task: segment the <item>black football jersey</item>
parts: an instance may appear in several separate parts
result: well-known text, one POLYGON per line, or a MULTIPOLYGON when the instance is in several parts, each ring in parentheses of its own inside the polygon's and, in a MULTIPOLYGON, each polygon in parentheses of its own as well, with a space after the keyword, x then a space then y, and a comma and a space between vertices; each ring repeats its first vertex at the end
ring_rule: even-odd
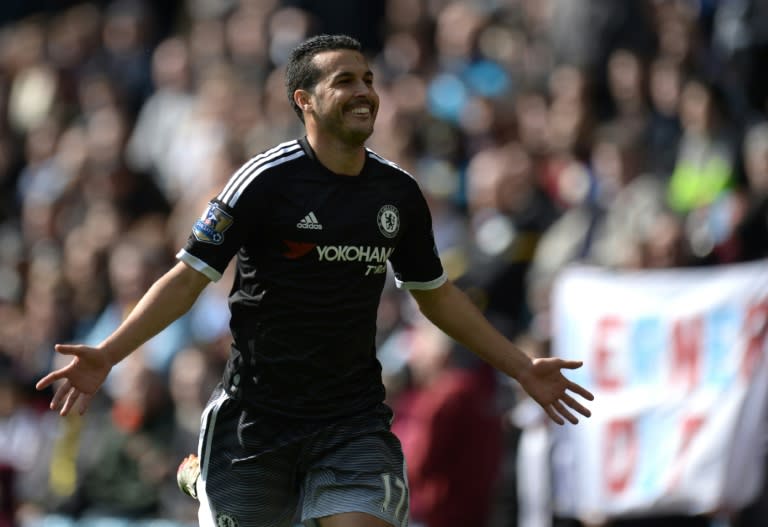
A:
POLYGON ((231 325, 234 342, 224 381, 226 389, 271 415, 324 418, 346 415, 377 404, 385 398, 375 346, 377 308, 390 261, 398 288, 427 289, 439 287, 446 279, 434 243, 430 213, 416 181, 405 171, 366 148, 365 166, 358 176, 337 175, 318 162, 305 138, 287 142, 252 158, 236 172, 195 224, 187 243, 176 257, 213 280, 219 279, 233 256, 237 255, 236 274, 230 297, 231 325))

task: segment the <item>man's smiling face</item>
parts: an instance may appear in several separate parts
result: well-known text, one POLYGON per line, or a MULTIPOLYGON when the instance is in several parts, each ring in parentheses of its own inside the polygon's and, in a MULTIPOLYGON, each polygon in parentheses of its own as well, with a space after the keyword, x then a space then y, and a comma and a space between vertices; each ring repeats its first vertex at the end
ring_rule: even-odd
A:
POLYGON ((311 109, 307 112, 317 124, 320 133, 334 135, 345 143, 353 145, 363 144, 372 133, 379 105, 379 97, 373 86, 373 75, 363 54, 352 50, 336 50, 319 53, 312 60, 321 73, 320 79, 310 91, 311 109))

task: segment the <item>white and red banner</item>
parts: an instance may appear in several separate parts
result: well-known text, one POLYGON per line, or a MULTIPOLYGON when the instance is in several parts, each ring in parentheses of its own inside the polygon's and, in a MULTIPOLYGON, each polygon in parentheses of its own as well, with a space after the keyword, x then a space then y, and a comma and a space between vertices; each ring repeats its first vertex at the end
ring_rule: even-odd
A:
POLYGON ((768 262, 762 262, 707 268, 624 273, 603 269, 575 267, 563 272, 553 292, 553 355, 585 361, 583 367, 567 375, 595 393, 592 418, 555 429, 553 456, 554 509, 561 516, 593 519, 650 514, 697 514, 740 508, 754 499, 763 479, 763 458, 768 440, 768 262))

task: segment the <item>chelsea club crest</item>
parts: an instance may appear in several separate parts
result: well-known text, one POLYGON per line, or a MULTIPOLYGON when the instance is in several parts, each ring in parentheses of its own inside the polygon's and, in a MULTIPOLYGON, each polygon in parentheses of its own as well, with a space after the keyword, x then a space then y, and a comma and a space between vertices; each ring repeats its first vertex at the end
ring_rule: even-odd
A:
POLYGON ((398 209, 392 205, 384 205, 379 209, 377 216, 377 221, 380 232, 387 238, 392 238, 396 236, 399 230, 400 222, 398 209))

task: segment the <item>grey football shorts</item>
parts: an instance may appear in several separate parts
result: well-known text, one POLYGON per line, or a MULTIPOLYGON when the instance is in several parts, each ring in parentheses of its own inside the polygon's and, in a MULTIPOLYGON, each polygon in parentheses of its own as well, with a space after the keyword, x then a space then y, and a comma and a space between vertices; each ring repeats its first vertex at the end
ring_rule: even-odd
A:
POLYGON ((408 527, 409 499, 404 460, 399 440, 389 431, 389 423, 380 416, 358 417, 323 427, 311 434, 283 444, 264 444, 264 440, 250 438, 247 417, 239 401, 233 399, 223 391, 217 390, 203 413, 199 449, 201 472, 197 487, 199 501, 199 522, 201 527, 291 527, 300 521, 309 526, 316 526, 315 519, 344 512, 362 512, 381 518, 396 527, 408 527))

